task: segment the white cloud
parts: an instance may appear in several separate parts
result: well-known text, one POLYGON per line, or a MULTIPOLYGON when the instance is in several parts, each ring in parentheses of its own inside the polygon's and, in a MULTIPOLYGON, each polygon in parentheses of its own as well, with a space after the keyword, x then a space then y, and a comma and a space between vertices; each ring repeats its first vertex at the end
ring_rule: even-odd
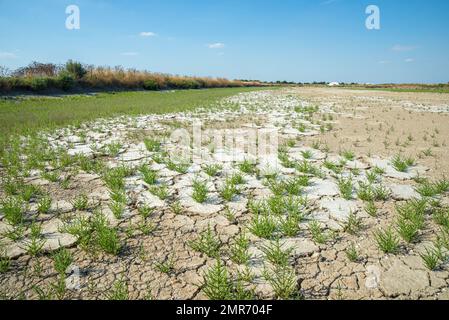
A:
POLYGON ((415 61, 416 60, 412 58, 408 58, 404 60, 406 63, 410 63, 415 61))
POLYGON ((157 34, 153 32, 141 32, 139 35, 142 37, 153 37, 157 36, 157 34))
POLYGON ((396 44, 398 45, 394 45, 391 49, 393 51, 399 52, 412 51, 416 49, 418 47, 414 46, 404 45, 396 44))
POLYGON ((212 43, 214 44, 210 44, 209 43, 208 48, 213 49, 221 49, 225 47, 225 44, 223 43, 212 43))
POLYGON ((378 62, 380 64, 388 64, 391 62, 387 60, 383 60, 378 62))
POLYGON ((137 52, 124 52, 120 54, 123 56, 136 56, 140 54, 137 52))
POLYGON ((9 52, 0 52, 0 59, 13 59, 17 58, 17 55, 15 53, 9 52))

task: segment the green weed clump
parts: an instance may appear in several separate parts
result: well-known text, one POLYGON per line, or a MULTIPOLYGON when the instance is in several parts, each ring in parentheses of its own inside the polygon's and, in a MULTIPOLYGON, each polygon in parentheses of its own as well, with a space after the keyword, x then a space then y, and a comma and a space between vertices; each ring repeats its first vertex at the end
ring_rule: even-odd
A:
POLYGON ((129 293, 127 284, 124 280, 123 278, 118 280, 117 280, 109 290, 106 295, 107 299, 110 300, 124 301, 129 300, 129 293))
POLYGON ((24 216, 24 205, 23 201, 19 198, 15 197, 8 197, 10 198, 3 199, 1 202, 1 211, 2 211, 5 218, 10 224, 14 225, 18 225, 22 223, 24 216))
POLYGON ((427 248, 426 247, 425 252, 419 254, 424 264, 429 270, 433 271, 437 269, 439 267, 440 259, 442 255, 441 250, 438 248, 427 248))
POLYGON ((346 250, 345 252, 348 259, 352 262, 356 262, 360 259, 359 254, 355 245, 356 244, 351 244, 346 250))
POLYGON ((77 238, 78 242, 82 248, 88 251, 93 251, 100 250, 112 255, 118 255, 122 247, 117 228, 111 227, 105 216, 100 212, 95 212, 93 216, 90 219, 86 218, 78 218, 64 225, 61 231, 71 234, 77 238))
POLYGON ((194 250, 205 254, 210 257, 215 258, 219 256, 220 251, 221 243, 217 236, 213 232, 211 227, 209 226, 207 230, 202 233, 197 239, 189 242, 189 246, 194 250))
POLYGON ((217 176, 222 169, 222 166, 218 164, 209 164, 211 165, 206 165, 204 166, 204 170, 208 176, 213 177, 217 176))
POLYGON ((397 171, 402 172, 406 172, 411 166, 415 165, 415 161, 413 158, 409 157, 407 157, 405 158, 400 155, 395 155, 397 156, 394 156, 391 162, 392 165, 397 171))
POLYGON ((207 200, 209 191, 208 188, 207 183, 206 181, 202 181, 198 179, 195 179, 192 184, 193 186, 193 190, 192 197, 195 201, 199 203, 203 203, 207 200))
POLYGON ((342 197, 347 200, 352 200, 353 186, 352 178, 343 178, 343 177, 338 180, 338 186, 342 197))
POLYGON ((74 209, 77 210, 87 210, 89 206, 89 202, 88 197, 84 194, 82 194, 78 196, 71 202, 74 209))
POLYGON ((416 188, 414 189, 423 197, 428 197, 428 198, 437 196, 445 193, 449 191, 449 180, 445 178, 435 182, 431 182, 426 179, 420 182, 416 188))
POLYGON ((250 161, 250 160, 245 159, 243 162, 238 165, 241 172, 248 174, 254 174, 256 171, 256 165, 255 163, 250 161))
POLYGON ((240 193, 240 191, 238 187, 235 183, 235 182, 228 178, 226 180, 224 185, 219 191, 220 196, 226 201, 230 202, 231 201, 235 198, 234 197, 240 193))
POLYGON ((236 263, 245 265, 249 262, 250 258, 250 255, 248 251, 250 243, 250 242, 247 236, 243 233, 240 234, 235 238, 230 248, 230 256, 232 261, 236 263))
POLYGON ((1 273, 5 273, 9 270, 11 263, 11 259, 7 256, 6 251, 5 249, 0 246, 0 275, 1 273))
POLYGON ((234 279, 223 262, 219 259, 217 259, 216 263, 204 273, 203 277, 202 290, 210 300, 250 300, 254 299, 254 292, 245 286, 245 279, 242 279, 241 275, 234 279))
POLYGON ((175 261, 173 256, 169 256, 171 257, 168 257, 162 261, 156 261, 155 264, 155 268, 159 271, 166 274, 170 274, 174 269, 174 265, 175 261))
POLYGON ((394 233, 392 229, 393 228, 388 228, 384 230, 378 230, 374 235, 378 246, 381 251, 385 253, 389 253, 393 254, 397 253, 397 252, 399 248, 399 240, 394 233))
POLYGON ((161 145, 162 145, 160 141, 156 140, 157 139, 146 138, 144 141, 144 143, 146 147, 147 150, 151 152, 160 152, 161 150, 161 145))
POLYGON ((274 291, 277 298, 283 300, 287 300, 292 299, 300 297, 299 296, 297 285, 297 281, 295 273, 292 267, 283 265, 276 265, 272 270, 266 269, 264 270, 263 275, 266 281, 270 284, 274 291))
POLYGON ((73 258, 70 252, 65 248, 61 248, 53 254, 52 259, 53 257, 54 267, 58 274, 63 275, 64 275, 64 277, 68 267, 72 264, 73 258))
POLYGON ((253 215, 252 219, 250 223, 249 228, 250 232, 259 237, 266 239, 270 239, 274 237, 274 234, 277 229, 277 224, 274 218, 268 213, 259 213, 254 215, 253 215))
POLYGON ((157 177, 158 179, 157 172, 154 170, 153 170, 146 165, 143 165, 139 167, 139 172, 142 174, 144 182, 150 185, 155 185, 157 182, 157 177))
POLYGON ((314 241, 318 244, 324 244, 328 241, 330 237, 329 234, 325 233, 322 228, 319 222, 314 220, 309 223, 308 227, 314 241))
POLYGON ((396 210, 398 215, 396 223, 396 230, 403 240, 409 243, 416 241, 419 235, 419 231, 424 228, 425 220, 425 215, 427 206, 427 202, 424 200, 412 200, 396 207, 396 210))
POLYGON ((281 266, 288 266, 291 253, 293 252, 293 248, 283 249, 283 245, 279 239, 275 239, 277 240, 272 241, 268 244, 262 247, 261 249, 264 254, 265 254, 265 258, 271 263, 274 265, 281 266))

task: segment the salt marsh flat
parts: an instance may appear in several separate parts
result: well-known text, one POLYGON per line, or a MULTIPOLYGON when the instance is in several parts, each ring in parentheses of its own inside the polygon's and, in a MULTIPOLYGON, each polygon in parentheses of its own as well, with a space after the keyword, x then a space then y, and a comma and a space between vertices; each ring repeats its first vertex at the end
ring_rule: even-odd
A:
MULTIPOLYGON (((15 299, 327 299, 448 299, 449 197, 449 162, 447 158, 449 130, 449 94, 393 92, 328 88, 287 87, 275 90, 227 89, 150 94, 158 97, 156 105, 146 104, 140 93, 58 99, 2 102, 13 115, 2 120, 2 128, 16 128, 21 137, 10 135, 4 150, 0 172, 2 179, 0 215, 1 253, 0 293, 4 297, 15 299), (261 154, 248 152, 251 132, 275 133, 277 150, 261 154), (35 110, 37 117, 30 136, 14 116, 15 108, 35 110), (182 145, 174 138, 195 135, 195 124, 200 123, 201 138, 182 145), (219 143, 215 138, 218 132, 231 139, 232 143, 219 143), (66 119, 59 112, 59 104, 66 110, 74 110, 66 119), (178 156, 180 152, 196 154, 196 158, 178 156)), ((32 115, 25 123, 34 123, 32 115)))

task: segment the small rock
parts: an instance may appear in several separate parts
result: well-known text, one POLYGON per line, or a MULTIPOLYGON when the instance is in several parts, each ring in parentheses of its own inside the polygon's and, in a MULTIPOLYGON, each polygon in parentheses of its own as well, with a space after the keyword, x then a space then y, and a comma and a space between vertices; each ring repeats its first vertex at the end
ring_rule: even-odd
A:
POLYGON ((54 212, 59 211, 57 212, 63 213, 67 213, 72 211, 73 209, 73 205, 69 202, 65 200, 59 200, 57 201, 52 203, 51 207, 51 211, 54 212))
POLYGON ((321 180, 316 180, 312 181, 312 185, 308 187, 304 190, 308 198, 315 199, 320 198, 324 196, 328 196, 330 197, 337 196, 339 193, 339 189, 336 183, 330 180, 323 180, 319 179, 321 180))
POLYGON ((395 297, 401 295, 408 295, 412 292, 417 292, 426 289, 429 285, 429 279, 426 271, 418 270, 412 270, 399 260, 395 259, 390 268, 386 271, 382 273, 381 277, 380 286, 385 294, 390 297, 395 297))
POLYGON ((76 237, 66 233, 61 233, 60 231, 63 225, 62 221, 58 219, 52 219, 42 225, 42 235, 45 241, 44 245, 43 250, 50 252, 56 250, 61 247, 68 247, 73 245, 77 241, 76 237))
POLYGON ((293 249, 292 254, 296 257, 307 256, 319 250, 319 248, 311 241, 307 239, 299 238, 289 238, 291 239, 282 240, 283 246, 283 248, 288 249, 293 249))
POLYGON ((70 149, 67 151, 68 155, 72 156, 79 155, 91 156, 93 153, 93 152, 90 146, 86 145, 78 145, 71 149, 70 149))
POLYGON ((389 186, 389 187, 391 191, 391 196, 396 200, 400 201, 413 199, 419 197, 419 194, 415 191, 413 187, 409 185, 405 185, 393 184, 389 186))
POLYGON ((138 195, 137 199, 137 203, 146 205, 152 208, 161 208, 165 206, 165 201, 162 200, 158 198, 158 197, 147 191, 143 191, 138 195))
POLYGON ((180 229, 185 232, 189 232, 194 230, 194 220, 186 216, 182 215, 176 215, 173 221, 173 227, 176 229, 180 229))
POLYGON ((131 150, 133 151, 128 151, 124 153, 120 156, 120 160, 125 162, 129 162, 142 160, 145 156, 145 155, 142 151, 136 150, 131 150))
POLYGON ((321 208, 328 210, 330 214, 330 217, 340 222, 346 222, 348 219, 351 212, 354 213, 358 210, 357 204, 353 201, 346 200, 341 198, 333 199, 326 198, 320 201, 321 208))
POLYGON ((366 267, 366 276, 365 287, 368 289, 377 289, 379 285, 381 273, 381 271, 379 267, 374 265, 370 265, 366 267))

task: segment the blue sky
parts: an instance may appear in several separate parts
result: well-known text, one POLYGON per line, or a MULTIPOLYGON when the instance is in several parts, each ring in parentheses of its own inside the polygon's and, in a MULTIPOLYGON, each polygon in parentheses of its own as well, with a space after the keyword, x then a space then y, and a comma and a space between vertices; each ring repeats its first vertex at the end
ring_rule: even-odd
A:
POLYGON ((63 63, 69 58, 91 64, 130 67, 174 74, 269 80, 310 81, 334 81, 379 83, 390 82, 449 82, 449 1, 445 0, 199 0, 69 0, 0 0, 0 65, 13 69, 33 61, 63 63), (372 3, 380 8, 381 30, 369 30, 365 28, 365 8, 372 3), (79 5, 81 16, 81 30, 67 30, 65 8, 71 4, 79 5))

